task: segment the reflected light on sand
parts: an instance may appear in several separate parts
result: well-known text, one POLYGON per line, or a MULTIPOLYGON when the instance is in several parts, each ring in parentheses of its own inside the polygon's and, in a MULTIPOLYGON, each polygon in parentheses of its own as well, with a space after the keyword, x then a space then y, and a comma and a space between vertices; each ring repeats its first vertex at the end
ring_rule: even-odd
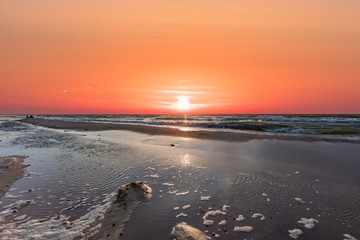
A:
POLYGON ((185 166, 189 166, 191 162, 190 161, 190 155, 189 154, 185 154, 181 161, 181 163, 185 166))

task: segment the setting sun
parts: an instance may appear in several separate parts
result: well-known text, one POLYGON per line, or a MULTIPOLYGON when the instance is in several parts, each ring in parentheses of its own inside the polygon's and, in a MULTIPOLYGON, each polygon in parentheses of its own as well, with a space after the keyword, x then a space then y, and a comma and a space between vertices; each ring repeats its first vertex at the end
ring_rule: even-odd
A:
POLYGON ((185 110, 189 109, 190 105, 189 98, 187 97, 178 97, 177 105, 177 109, 180 110, 185 110))

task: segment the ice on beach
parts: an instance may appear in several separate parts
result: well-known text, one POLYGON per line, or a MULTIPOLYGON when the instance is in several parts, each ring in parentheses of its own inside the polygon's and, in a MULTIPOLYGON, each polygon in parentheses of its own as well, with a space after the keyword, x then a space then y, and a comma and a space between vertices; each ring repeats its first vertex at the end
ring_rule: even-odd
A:
POLYGON ((169 186, 170 187, 175 185, 176 184, 169 182, 165 182, 167 183, 162 183, 163 186, 169 186))
POLYGON ((319 221, 315 219, 311 218, 310 219, 304 218, 300 218, 302 219, 297 222, 300 223, 304 224, 305 227, 309 229, 311 229, 315 227, 315 223, 319 223, 319 221))
POLYGON ((268 197, 269 195, 265 193, 262 193, 262 196, 268 197))
POLYGON ((173 209, 176 211, 180 209, 180 207, 174 207, 173 209))
POLYGON ((295 200, 302 203, 304 203, 306 202, 301 199, 303 198, 300 198, 296 197, 295 200))
POLYGON ((183 196, 189 194, 189 191, 184 191, 186 192, 178 192, 174 194, 177 196, 183 196))
POLYGON ((303 234, 303 231, 299 229, 291 229, 293 230, 288 230, 289 234, 290 237, 294 239, 298 239, 299 236, 303 234))
POLYGON ((217 224, 223 226, 227 224, 227 221, 226 220, 222 220, 217 224))
POLYGON ((260 220, 263 221, 265 220, 265 216, 263 214, 259 213, 254 213, 252 216, 252 218, 259 218, 260 216, 260 220))
POLYGON ((201 196, 200 200, 202 201, 206 201, 210 200, 211 197, 209 196, 201 196))
POLYGON ((185 210, 191 207, 191 205, 187 204, 189 205, 186 205, 182 206, 182 209, 185 210))
POLYGON ((240 222, 241 221, 245 220, 244 216, 243 215, 239 215, 238 218, 235 219, 235 220, 240 222))
POLYGON ((357 239, 349 234, 344 234, 342 235, 346 238, 343 240, 357 240, 357 239))
POLYGON ((235 232, 251 232, 253 231, 253 227, 249 226, 235 226, 234 229, 235 232))
POLYGON ((156 169, 152 167, 149 167, 146 169, 150 170, 155 171, 156 169))
POLYGON ((161 177, 157 174, 153 174, 151 175, 145 175, 144 177, 152 178, 156 178, 156 179, 161 177))
POLYGON ((181 214, 176 215, 176 218, 183 217, 187 217, 188 215, 184 213, 179 213, 181 214))

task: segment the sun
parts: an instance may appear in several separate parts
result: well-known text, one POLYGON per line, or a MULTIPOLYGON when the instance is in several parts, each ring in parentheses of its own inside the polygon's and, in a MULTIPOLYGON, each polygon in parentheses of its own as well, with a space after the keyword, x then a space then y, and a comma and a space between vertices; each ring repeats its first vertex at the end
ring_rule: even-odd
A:
POLYGON ((177 96, 178 100, 176 104, 177 108, 180 110, 185 110, 189 109, 190 105, 189 99, 188 97, 180 96, 182 97, 178 97, 177 96))

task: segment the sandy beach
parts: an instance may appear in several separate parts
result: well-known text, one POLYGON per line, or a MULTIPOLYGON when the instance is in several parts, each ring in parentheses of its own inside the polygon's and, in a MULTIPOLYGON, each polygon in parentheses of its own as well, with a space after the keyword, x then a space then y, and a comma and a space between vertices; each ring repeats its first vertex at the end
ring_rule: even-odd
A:
POLYGON ((23 161, 25 157, 21 156, 9 156, 7 157, 0 157, 0 198, 9 190, 13 183, 19 179, 23 176, 23 170, 24 166, 23 165, 23 161))
POLYGON ((0 217, 3 223, 0 227, 0 239, 58 238, 79 239, 183 239, 184 231, 200 233, 213 239, 286 239, 352 239, 359 238, 360 210, 359 143, 343 141, 326 141, 312 137, 295 136, 290 140, 290 136, 251 134, 238 135, 231 138, 232 133, 204 133, 205 137, 200 132, 183 132, 176 129, 141 126, 93 123, 77 123, 36 119, 28 119, 20 121, 7 121, 1 125, 0 156, 20 155, 29 156, 24 162, 30 166, 25 169, 24 177, 17 181, 0 200, 0 217), (151 193, 146 193, 131 182, 139 180, 151 187, 151 193), (122 186, 131 186, 124 192, 119 191, 122 186), (184 222, 188 225, 176 225, 184 222))

